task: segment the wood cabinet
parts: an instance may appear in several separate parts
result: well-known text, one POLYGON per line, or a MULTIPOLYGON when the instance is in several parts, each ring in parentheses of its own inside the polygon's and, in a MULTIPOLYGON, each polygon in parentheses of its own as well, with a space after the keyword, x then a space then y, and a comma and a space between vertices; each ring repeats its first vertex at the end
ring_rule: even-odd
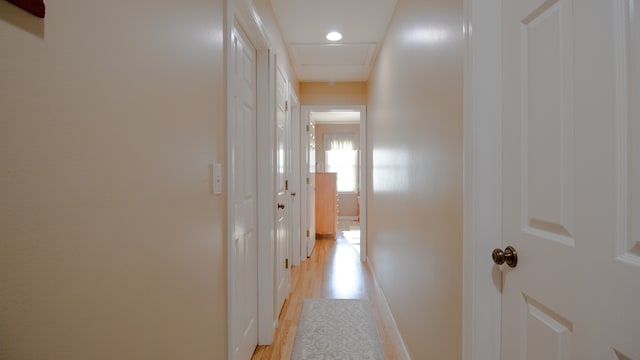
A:
POLYGON ((320 236, 336 236, 337 224, 337 173, 315 173, 316 189, 316 234, 320 236))

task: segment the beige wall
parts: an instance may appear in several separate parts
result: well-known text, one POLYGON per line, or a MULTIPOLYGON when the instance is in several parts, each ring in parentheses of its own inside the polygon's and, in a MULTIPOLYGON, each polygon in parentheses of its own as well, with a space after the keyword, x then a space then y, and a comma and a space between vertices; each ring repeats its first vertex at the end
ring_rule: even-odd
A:
POLYGON ((225 162, 225 83, 223 63, 223 8, 221 0, 139 1, 58 0, 47 2, 47 17, 43 22, 0 0, 0 220, 0 359, 226 359, 226 296, 225 198, 210 194, 210 163, 225 162))
POLYGON ((368 204, 368 255, 376 275, 384 291, 410 354, 415 359, 461 359, 462 219, 463 39, 462 34, 462 0, 400 0, 375 67, 369 88, 368 115, 368 137, 370 166, 368 204))
POLYGON ((367 105, 367 82, 339 82, 335 83, 321 82, 300 82, 300 103, 303 105, 367 105))
MULTIPOLYGON (((360 126, 357 124, 316 124, 315 127, 316 149, 316 168, 318 172, 326 171, 324 141, 324 133, 350 133, 356 136, 356 139, 359 139, 360 126)), ((338 193, 338 216, 358 216, 358 201, 356 193, 338 193)))

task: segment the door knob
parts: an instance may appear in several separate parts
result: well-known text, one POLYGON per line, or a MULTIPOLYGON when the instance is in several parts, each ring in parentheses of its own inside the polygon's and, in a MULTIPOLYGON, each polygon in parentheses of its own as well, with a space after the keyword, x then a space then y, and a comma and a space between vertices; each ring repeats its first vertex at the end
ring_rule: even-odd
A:
POLYGON ((280 203, 279 202, 277 206, 279 210, 280 209, 284 209, 285 207, 285 205, 280 203))
POLYGON ((296 195, 295 191, 294 193, 293 191, 291 194, 292 197, 295 197, 296 195))
POLYGON ((494 249, 492 253, 492 257, 495 264, 500 265, 504 263, 513 268, 517 266, 518 260, 516 249, 511 246, 507 246, 504 251, 500 249, 494 249))

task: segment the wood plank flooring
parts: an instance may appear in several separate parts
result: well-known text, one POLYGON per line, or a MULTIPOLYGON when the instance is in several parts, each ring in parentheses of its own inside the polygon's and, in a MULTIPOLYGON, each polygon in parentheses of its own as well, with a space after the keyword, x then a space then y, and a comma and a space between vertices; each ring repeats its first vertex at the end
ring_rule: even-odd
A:
POLYGON ((313 298, 369 299, 373 312, 385 359, 403 359, 400 340, 394 334, 392 321, 385 310, 384 304, 381 293, 375 283, 368 265, 360 262, 358 253, 340 234, 337 239, 318 239, 312 256, 300 265, 292 268, 292 291, 284 305, 279 318, 279 326, 275 334, 273 345, 266 346, 258 346, 251 360, 274 360, 289 359, 292 351, 298 323, 304 298, 313 298))

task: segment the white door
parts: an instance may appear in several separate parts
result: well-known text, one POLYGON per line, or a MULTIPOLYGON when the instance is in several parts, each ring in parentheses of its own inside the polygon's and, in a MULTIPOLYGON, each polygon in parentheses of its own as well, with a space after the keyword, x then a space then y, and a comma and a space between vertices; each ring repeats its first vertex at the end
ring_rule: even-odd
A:
POLYGON ((640 359, 640 159, 639 64, 638 60, 640 5, 637 0, 503 0, 503 154, 502 235, 503 247, 513 246, 519 256, 515 269, 502 264, 502 359, 540 360, 559 359, 640 359))
POLYGON ((230 169, 233 184, 229 184, 232 188, 233 217, 233 239, 231 257, 232 290, 230 306, 231 313, 232 359, 250 359, 257 344, 257 289, 258 285, 257 278, 257 189, 256 114, 256 51, 241 33, 235 28, 232 35, 233 67, 233 137, 230 169))
POLYGON ((315 245, 315 199, 316 195, 315 180, 316 165, 315 152, 316 141, 315 140, 315 126, 311 120, 308 112, 306 113, 307 129, 306 136, 307 140, 306 153, 306 189, 307 202, 306 215, 307 226, 305 256, 310 258, 315 245))
POLYGON ((287 114, 287 78, 278 66, 276 69, 276 199, 277 203, 276 220, 276 255, 275 268, 276 290, 275 313, 277 317, 289 292, 289 261, 288 257, 289 251, 289 205, 288 176, 290 169, 290 129, 288 121, 291 119, 287 114))
POLYGON ((300 112, 299 103, 292 86, 289 86, 289 96, 290 102, 289 107, 289 111, 291 130, 291 140, 290 144, 291 152, 291 159, 289 191, 290 195, 291 245, 291 252, 290 256, 292 264, 298 266, 301 261, 301 247, 303 239, 301 231, 302 216, 301 207, 301 169, 300 165, 302 156, 299 150, 301 146, 300 129, 301 125, 300 120, 300 112))

